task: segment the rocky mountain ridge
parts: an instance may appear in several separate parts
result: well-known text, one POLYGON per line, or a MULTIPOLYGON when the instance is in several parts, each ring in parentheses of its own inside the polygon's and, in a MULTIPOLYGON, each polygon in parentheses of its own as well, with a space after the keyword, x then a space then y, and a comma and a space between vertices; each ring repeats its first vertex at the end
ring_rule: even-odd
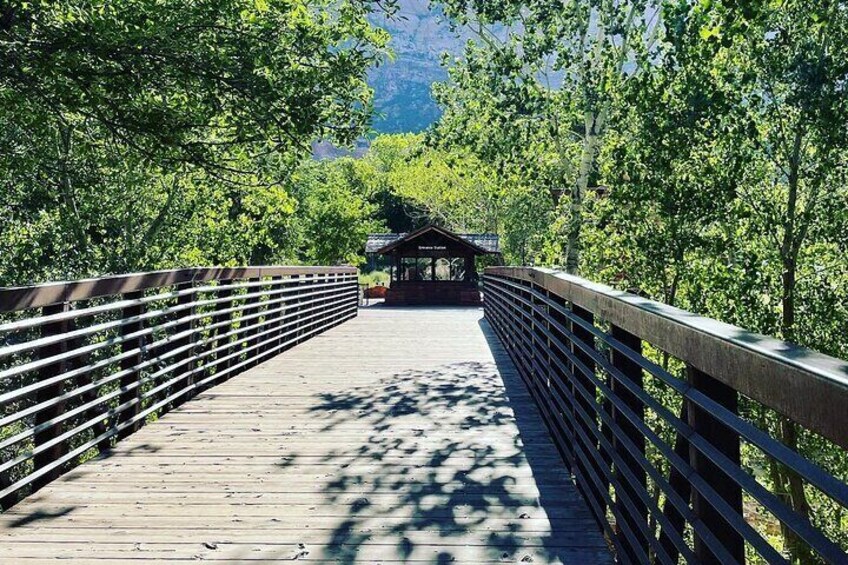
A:
POLYGON ((441 10, 427 0, 400 0, 398 13, 391 17, 375 16, 371 22, 387 30, 392 36, 391 45, 396 58, 372 70, 368 81, 375 90, 375 108, 377 112, 373 128, 380 133, 415 132, 424 130, 438 118, 441 112, 431 95, 432 82, 447 80, 447 72, 441 65, 441 57, 443 53, 461 54, 465 39, 462 35, 452 31, 441 10))

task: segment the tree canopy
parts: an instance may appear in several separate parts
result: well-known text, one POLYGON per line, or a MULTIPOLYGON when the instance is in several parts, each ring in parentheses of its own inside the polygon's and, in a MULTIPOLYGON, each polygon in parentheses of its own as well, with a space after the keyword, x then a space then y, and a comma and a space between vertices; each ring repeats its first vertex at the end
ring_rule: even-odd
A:
POLYGON ((181 264, 284 261, 295 254, 286 248, 287 220, 295 208, 285 183, 317 138, 346 144, 368 131, 371 93, 365 73, 386 56, 387 33, 369 24, 368 17, 374 10, 393 10, 392 3, 366 0, 237 0, 84 2, 39 0, 4 2, 0 18, 0 185, 3 189, 0 274, 1 283, 19 283, 181 264))

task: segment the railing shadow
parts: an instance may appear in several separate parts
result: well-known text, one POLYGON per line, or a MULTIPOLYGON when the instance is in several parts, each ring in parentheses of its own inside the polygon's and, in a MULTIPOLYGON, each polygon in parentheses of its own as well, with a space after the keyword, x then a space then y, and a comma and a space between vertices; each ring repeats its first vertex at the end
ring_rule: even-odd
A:
POLYGON ((47 511, 39 510, 28 513, 16 519, 10 523, 10 527, 14 528, 18 528, 41 522, 48 522, 55 519, 64 517, 76 510, 74 506, 67 506, 57 511, 47 511))

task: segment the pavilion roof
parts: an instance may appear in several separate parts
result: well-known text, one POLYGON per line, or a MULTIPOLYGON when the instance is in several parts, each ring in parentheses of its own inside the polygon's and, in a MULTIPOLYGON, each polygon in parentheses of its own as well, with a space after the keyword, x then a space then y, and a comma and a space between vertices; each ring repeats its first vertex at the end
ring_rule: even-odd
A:
POLYGON ((430 231, 438 231, 444 235, 458 240, 486 254, 500 254, 499 235, 490 233, 467 234, 457 234, 437 226, 429 225, 417 230, 406 233, 387 233, 369 234, 365 249, 365 253, 383 253, 389 251, 397 245, 413 239, 430 231))

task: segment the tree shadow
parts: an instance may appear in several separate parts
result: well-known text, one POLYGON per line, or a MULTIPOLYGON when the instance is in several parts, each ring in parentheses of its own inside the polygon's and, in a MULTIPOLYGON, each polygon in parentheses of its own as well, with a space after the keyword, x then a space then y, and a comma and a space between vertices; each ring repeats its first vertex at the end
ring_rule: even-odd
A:
MULTIPOLYGON (((319 458, 333 469, 322 488, 323 502, 333 508, 339 518, 315 558, 351 563, 384 559, 448 563, 456 561, 610 563, 608 548, 568 475, 529 394, 486 321, 480 325, 491 350, 494 362, 460 361, 426 370, 406 370, 383 378, 372 385, 318 394, 316 403, 310 410, 310 420, 320 425, 311 438, 320 446, 323 438, 339 437, 349 430, 368 430, 341 448, 337 442, 319 458), (376 555, 374 545, 382 546, 376 555)), ((278 463, 282 467, 307 464, 295 454, 278 463)))

